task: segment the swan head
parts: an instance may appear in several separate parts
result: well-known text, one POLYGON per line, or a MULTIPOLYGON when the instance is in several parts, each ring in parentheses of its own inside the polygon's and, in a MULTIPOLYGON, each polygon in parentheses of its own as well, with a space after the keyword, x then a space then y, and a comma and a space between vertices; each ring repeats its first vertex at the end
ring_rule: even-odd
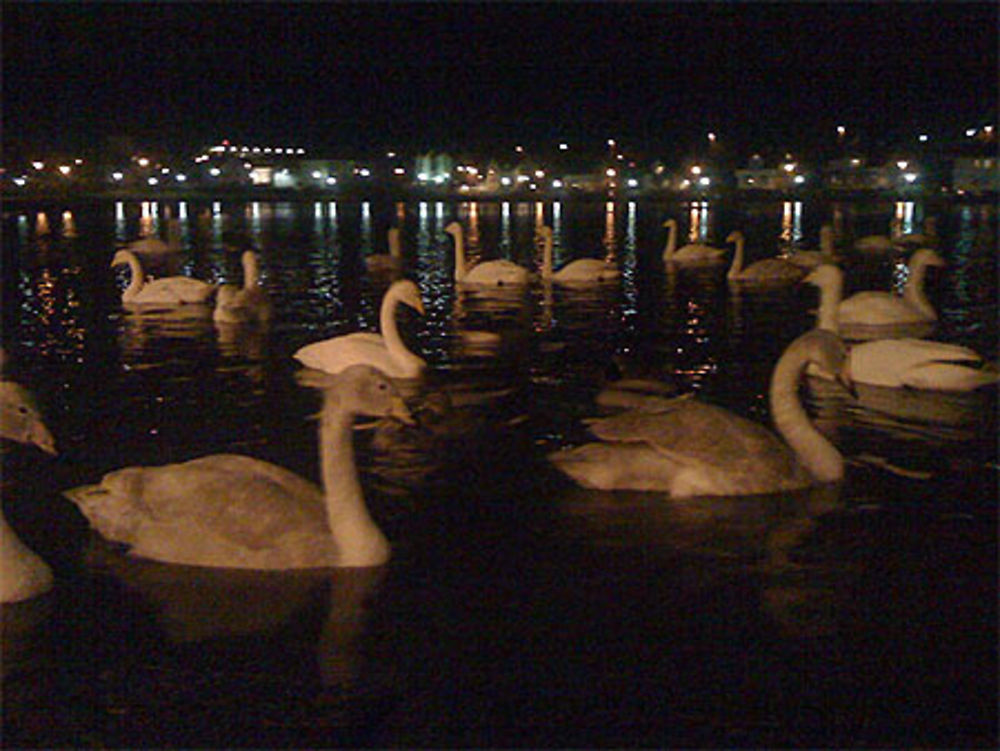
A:
POLYGON ((425 309, 419 289, 416 283, 411 280, 401 280, 394 283, 395 293, 399 301, 418 311, 421 315, 425 315, 425 309))
POLYGON ((12 381, 0 381, 0 437, 35 446, 49 454, 56 454, 55 441, 52 435, 44 423, 35 401, 28 390, 12 381))
POLYGON ((345 369, 335 377, 328 395, 335 398, 327 398, 324 407, 324 415, 330 410, 345 411, 354 416, 390 417, 412 425, 414 421, 399 392, 388 376, 378 369, 368 365, 355 365, 345 369))
POLYGON ((454 221, 447 225, 444 229, 446 233, 453 236, 460 235, 462 232, 462 228, 460 222, 454 221))
POLYGON ((745 239, 741 231, 732 231, 727 237, 725 243, 736 243, 741 242, 745 239))
POLYGON ((671 218, 664 221, 662 226, 668 228, 677 226, 677 221, 671 218))
POLYGON ((805 354, 805 360, 814 364, 821 370, 827 373, 836 374, 837 379, 846 390, 853 394, 854 390, 853 383, 850 372, 850 361, 847 347, 841 337, 830 331, 823 329, 814 329, 799 337, 789 348, 797 347, 802 349, 805 354))

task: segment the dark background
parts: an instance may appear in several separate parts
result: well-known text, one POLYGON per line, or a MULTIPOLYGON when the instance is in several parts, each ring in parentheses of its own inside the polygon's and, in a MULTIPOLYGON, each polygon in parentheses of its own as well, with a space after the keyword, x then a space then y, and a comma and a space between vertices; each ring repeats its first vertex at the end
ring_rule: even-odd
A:
POLYGON ((568 141, 575 147, 601 148, 608 137, 652 153, 698 142, 711 129, 735 149, 782 143, 801 150, 830 137, 838 123, 872 140, 912 139, 918 131, 941 134, 993 121, 997 106, 997 5, 993 3, 422 3, 3 3, 3 134, 6 147, 79 149, 115 136, 170 148, 195 148, 224 139, 337 153, 436 148, 498 149, 568 141))

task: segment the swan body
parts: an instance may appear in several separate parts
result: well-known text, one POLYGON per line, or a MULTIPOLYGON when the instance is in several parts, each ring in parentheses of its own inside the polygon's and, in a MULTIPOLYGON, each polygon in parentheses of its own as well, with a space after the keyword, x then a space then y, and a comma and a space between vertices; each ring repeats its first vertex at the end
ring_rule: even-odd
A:
POLYGON ((811 269, 825 263, 835 263, 835 254, 833 226, 826 224, 821 227, 819 234, 820 246, 819 250, 813 250, 795 249, 785 257, 785 261, 807 269, 811 269))
POLYGON ((743 234, 737 231, 730 234, 727 238, 727 243, 735 243, 735 250, 731 264, 727 274, 727 280, 760 285, 793 284, 801 280, 807 272, 805 268, 781 258, 769 258, 758 261, 748 266, 743 267, 745 240, 743 234))
POLYGON ((400 241, 400 229, 392 226, 387 233, 387 241, 389 252, 384 254, 373 254, 365 257, 365 264, 370 273, 399 271, 402 265, 402 255, 400 241))
POLYGON ((216 291, 216 286, 207 282, 184 276, 177 276, 154 279, 147 281, 141 264, 137 255, 129 250, 118 250, 113 257, 111 268, 124 264, 129 267, 131 276, 129 284, 122 293, 122 302, 133 304, 169 304, 173 305, 203 303, 207 302, 216 291))
POLYGON ((388 542, 367 511, 357 472, 352 441, 354 417, 362 415, 395 417, 407 421, 411 418, 392 382, 374 368, 362 365, 343 371, 325 392, 319 436, 322 488, 281 467, 251 457, 229 454, 210 455, 182 463, 153 467, 129 467, 106 474, 99 484, 75 488, 64 493, 106 540, 127 545, 131 555, 169 563, 198 566, 277 570, 311 568, 376 566, 385 563, 391 554, 388 542))
POLYGON ((542 279, 562 284, 588 284, 616 280, 621 276, 620 270, 613 262, 597 259, 577 259, 565 265, 557 271, 553 271, 553 232, 551 227, 542 226, 537 229, 537 237, 543 244, 543 254, 542 279))
POLYGON ((423 314, 424 308, 417 285, 409 280, 400 280, 393 283, 383 296, 380 311, 380 326, 382 334, 359 332, 336 337, 304 346, 294 353, 294 357, 305 366, 331 374, 335 374, 354 364, 367 364, 376 367, 393 378, 416 378, 426 369, 426 362, 407 348, 400 335, 396 321, 396 308, 401 303, 409 306, 423 314))
MULTIPOLYGON (((916 333, 930 333, 937 318, 937 314, 924 292, 923 286, 927 268, 931 266, 945 266, 945 261, 931 249, 921 249, 914 253, 908 265, 909 274, 901 296, 887 291, 866 291, 857 293, 837 304, 833 300, 840 300, 840 290, 821 299, 821 304, 827 298, 829 309, 826 315, 833 316, 832 307, 836 305, 836 319, 841 335, 848 339, 886 338, 885 333, 895 328, 897 332, 909 332, 908 326, 916 333)), ((813 281, 822 287, 831 272, 824 272, 813 281)), ((832 283, 839 284, 842 290, 842 281, 832 283)))
POLYGON ((241 260, 244 281, 242 287, 230 284, 220 285, 217 290, 213 318, 217 323, 243 323, 269 320, 272 313, 272 306, 267 294, 260 284, 259 261, 256 252, 248 250, 242 253, 241 260))
MULTIPOLYGON (((1000 374, 995 367, 985 364, 983 358, 972 349, 958 345, 913 338, 891 338, 855 343, 848 352, 851 377, 856 383, 887 387, 960 392, 969 391, 999 381, 1000 374)), ((840 323, 835 311, 842 287, 842 271, 834 266, 822 266, 807 277, 806 281, 819 286, 821 295, 818 327, 837 333, 840 323)))
POLYGON ((855 250, 863 253, 880 254, 893 252, 897 246, 893 239, 886 235, 870 235, 859 238, 854 245, 855 250))
POLYGON ((464 235, 461 225, 456 221, 445 227, 445 232, 452 236, 455 249, 455 282, 463 285, 490 286, 524 286, 532 281, 533 275, 524 267, 505 259, 492 260, 479 263, 470 269, 467 268, 464 247, 464 235))
POLYGON ((672 497, 749 495, 795 489, 842 479, 844 463, 839 451, 811 425, 797 395, 799 381, 806 364, 816 362, 831 372, 840 372, 845 358, 844 345, 836 335, 825 331, 811 331, 795 340, 780 357, 771 378, 770 397, 772 416, 780 438, 760 424, 687 396, 665 402, 659 411, 635 410, 591 422, 590 429, 600 441, 549 455, 550 462, 582 486, 605 490, 625 489, 668 492, 672 497))
MULTIPOLYGON (((52 588, 53 576, 50 566, 21 541, 0 512, 0 603, 20 602, 40 595, 52 588)), ((25 388, 11 381, 1 380, 0 385, 0 438, 33 445, 50 454, 56 454, 54 439, 44 423, 33 398, 25 388)))
POLYGON ((727 249, 714 247, 709 245, 693 243, 677 248, 677 221, 669 218, 663 225, 668 228, 668 241, 663 253, 663 263, 688 264, 721 263, 727 253, 727 249))

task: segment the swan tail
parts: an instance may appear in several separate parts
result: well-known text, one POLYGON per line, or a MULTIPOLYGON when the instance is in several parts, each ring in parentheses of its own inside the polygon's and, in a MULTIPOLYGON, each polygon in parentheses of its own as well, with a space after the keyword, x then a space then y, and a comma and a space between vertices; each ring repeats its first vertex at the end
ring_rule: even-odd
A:
POLYGON ((959 363, 945 362, 934 362, 912 369, 905 374, 903 381, 905 386, 920 389, 964 392, 1000 382, 1000 371, 993 367, 974 368, 959 363))

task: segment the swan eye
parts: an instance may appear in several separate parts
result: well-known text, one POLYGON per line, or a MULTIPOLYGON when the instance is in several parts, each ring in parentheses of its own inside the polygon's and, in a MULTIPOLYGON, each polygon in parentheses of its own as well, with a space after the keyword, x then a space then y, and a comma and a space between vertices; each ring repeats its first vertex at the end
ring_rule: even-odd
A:
POLYGON ((388 384, 387 384, 383 382, 378 385, 378 389, 383 392, 387 390, 388 390, 388 384))
POLYGON ((18 409, 19 414, 24 415, 30 414, 29 413, 29 411, 27 407, 23 406, 19 406, 18 409))

